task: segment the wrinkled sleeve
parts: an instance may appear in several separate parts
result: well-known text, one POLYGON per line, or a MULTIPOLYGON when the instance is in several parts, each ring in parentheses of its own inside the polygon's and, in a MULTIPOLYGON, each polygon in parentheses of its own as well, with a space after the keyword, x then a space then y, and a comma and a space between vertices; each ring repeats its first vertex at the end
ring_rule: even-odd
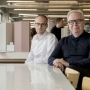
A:
POLYGON ((31 49, 29 54, 25 62, 27 64, 32 64, 34 61, 34 56, 32 50, 33 49, 32 46, 34 44, 31 44, 31 49))

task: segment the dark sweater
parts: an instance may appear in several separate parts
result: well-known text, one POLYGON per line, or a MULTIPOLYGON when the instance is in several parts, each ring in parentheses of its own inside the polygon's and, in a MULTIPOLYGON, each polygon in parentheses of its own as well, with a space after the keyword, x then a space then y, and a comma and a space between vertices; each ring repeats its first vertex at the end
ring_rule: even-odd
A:
POLYGON ((72 35, 71 35, 67 37, 62 38, 59 42, 54 50, 48 60, 48 64, 53 65, 53 61, 57 58, 62 58, 68 62, 69 62, 69 65, 72 65, 86 69, 90 69, 90 34, 84 31, 84 33, 77 38, 76 38, 72 35))
POLYGON ((51 33, 53 33, 56 37, 58 40, 58 42, 61 38, 61 28, 64 28, 62 27, 58 28, 55 26, 51 29, 51 33))

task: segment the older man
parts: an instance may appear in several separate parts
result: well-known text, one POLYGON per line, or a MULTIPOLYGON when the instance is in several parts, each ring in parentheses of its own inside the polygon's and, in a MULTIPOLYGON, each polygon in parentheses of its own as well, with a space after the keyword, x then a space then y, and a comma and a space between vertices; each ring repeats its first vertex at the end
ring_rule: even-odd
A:
POLYGON ((80 77, 78 89, 76 90, 81 90, 81 84, 83 75, 84 76, 90 76, 90 34, 84 31, 84 26, 85 24, 83 12, 80 10, 72 10, 68 13, 67 18, 67 20, 69 28, 72 33, 73 34, 67 37, 65 37, 61 39, 56 47, 52 53, 48 60, 48 62, 50 65, 54 65, 54 67, 59 68, 60 68, 63 72, 66 67, 70 67, 77 70, 82 74, 79 75, 81 75, 80 77))
POLYGON ((35 20, 35 29, 37 33, 33 38, 32 40, 31 49, 27 59, 27 60, 24 62, 28 64, 28 63, 32 64, 30 63, 48 63, 48 58, 55 47, 58 41, 57 40, 55 36, 55 35, 52 34, 46 31, 46 29, 48 26, 48 21, 47 17, 43 15, 40 15, 36 17, 35 20))

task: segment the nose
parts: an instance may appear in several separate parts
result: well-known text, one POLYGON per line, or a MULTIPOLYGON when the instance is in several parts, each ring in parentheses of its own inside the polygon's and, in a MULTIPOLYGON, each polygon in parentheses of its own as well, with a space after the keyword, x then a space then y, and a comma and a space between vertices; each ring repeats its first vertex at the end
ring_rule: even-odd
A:
POLYGON ((73 25, 77 25, 78 24, 75 20, 73 23, 73 25))
POLYGON ((42 24, 40 24, 39 27, 42 27, 42 24))

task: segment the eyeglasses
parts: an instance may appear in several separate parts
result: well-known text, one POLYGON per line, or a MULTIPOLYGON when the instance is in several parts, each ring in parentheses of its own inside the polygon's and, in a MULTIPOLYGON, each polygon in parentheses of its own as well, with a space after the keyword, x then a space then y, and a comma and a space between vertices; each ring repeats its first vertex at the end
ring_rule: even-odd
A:
POLYGON ((74 22, 77 24, 82 23, 80 22, 85 20, 83 19, 79 19, 75 20, 71 20, 67 22, 71 25, 75 23, 74 22))
POLYGON ((42 27, 46 26, 46 23, 35 23, 36 26, 41 26, 42 27))

